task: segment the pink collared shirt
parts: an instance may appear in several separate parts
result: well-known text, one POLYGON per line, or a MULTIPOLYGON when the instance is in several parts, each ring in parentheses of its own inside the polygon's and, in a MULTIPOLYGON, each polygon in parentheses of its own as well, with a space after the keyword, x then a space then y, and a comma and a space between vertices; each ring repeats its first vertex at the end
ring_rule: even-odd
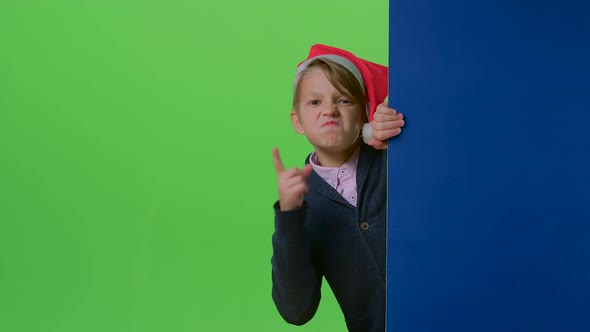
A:
POLYGON ((325 167, 320 165, 318 158, 315 152, 313 152, 310 158, 310 163, 314 171, 336 190, 336 191, 352 205, 356 207, 357 205, 357 197, 356 174, 360 148, 359 150, 358 148, 341 167, 325 167))

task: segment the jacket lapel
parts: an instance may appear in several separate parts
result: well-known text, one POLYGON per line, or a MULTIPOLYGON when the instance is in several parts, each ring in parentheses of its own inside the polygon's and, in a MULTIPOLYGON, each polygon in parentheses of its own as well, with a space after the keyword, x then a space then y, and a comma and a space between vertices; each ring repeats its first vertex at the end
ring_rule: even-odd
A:
POLYGON ((365 187, 370 170, 375 157, 376 150, 370 146, 366 145, 367 144, 362 144, 358 162, 357 167, 357 173, 356 177, 357 183, 357 190, 359 194, 365 190, 364 186, 365 187))

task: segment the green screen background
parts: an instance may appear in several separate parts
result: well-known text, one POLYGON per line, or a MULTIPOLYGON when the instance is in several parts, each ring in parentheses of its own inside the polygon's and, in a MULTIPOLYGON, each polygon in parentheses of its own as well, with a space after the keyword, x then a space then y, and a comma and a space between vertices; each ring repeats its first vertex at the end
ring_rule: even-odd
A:
POLYGON ((314 42, 340 47, 376 62, 387 64, 388 3, 384 0, 369 0, 357 3, 305 0, 293 2, 269 1, 131 1, 2 1, 0 12, 0 331, 344 331, 346 324, 329 287, 324 287, 322 303, 314 319, 301 328, 284 323, 271 301, 271 267, 273 220, 272 205, 277 197, 276 180, 271 157, 272 146, 279 146, 286 166, 301 166, 311 146, 292 130, 289 117, 294 70, 314 42))

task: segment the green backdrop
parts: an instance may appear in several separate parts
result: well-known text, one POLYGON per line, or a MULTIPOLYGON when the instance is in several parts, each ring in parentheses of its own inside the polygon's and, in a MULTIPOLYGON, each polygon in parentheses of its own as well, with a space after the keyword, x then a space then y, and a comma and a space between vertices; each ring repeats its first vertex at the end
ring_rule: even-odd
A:
POLYGON ((344 331, 343 317, 328 287, 315 318, 303 327, 288 326, 277 313, 271 298, 271 267, 273 220, 272 203, 277 199, 276 180, 271 157, 272 146, 279 146, 286 166, 301 165, 311 146, 292 130, 289 115, 294 69, 315 42, 340 47, 377 62, 387 64, 388 3, 384 0, 343 3, 339 1, 207 1, 58 0, 54 1, 1 1, 0 11, 0 331, 258 331, 344 331))

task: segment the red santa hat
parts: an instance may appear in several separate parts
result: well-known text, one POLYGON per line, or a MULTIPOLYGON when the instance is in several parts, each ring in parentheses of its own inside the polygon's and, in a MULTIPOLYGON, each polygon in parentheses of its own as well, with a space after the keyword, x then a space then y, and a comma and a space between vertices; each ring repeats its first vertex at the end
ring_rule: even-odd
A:
POLYGON ((304 70, 313 59, 320 58, 331 60, 342 65, 353 73, 364 89, 369 102, 367 112, 368 120, 373 122, 373 115, 378 105, 384 101, 388 93, 388 67, 384 66, 362 59, 347 51, 333 47, 320 44, 316 44, 311 47, 310 52, 306 60, 300 63, 297 68, 297 72, 295 85, 299 79, 299 73, 304 70))

